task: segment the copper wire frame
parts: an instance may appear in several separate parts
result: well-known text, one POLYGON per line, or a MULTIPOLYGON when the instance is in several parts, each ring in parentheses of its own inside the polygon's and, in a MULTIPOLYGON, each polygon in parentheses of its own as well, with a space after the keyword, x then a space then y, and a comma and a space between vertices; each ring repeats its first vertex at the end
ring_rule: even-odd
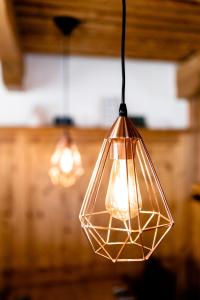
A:
POLYGON ((174 222, 169 209, 168 204, 159 180, 149 154, 142 138, 130 120, 125 117, 119 117, 111 129, 107 137, 104 141, 89 184, 81 209, 79 217, 83 229, 94 252, 114 262, 137 261, 143 261, 148 259, 161 242, 172 226, 174 222), (105 209, 105 196, 109 179, 111 166, 113 162, 111 155, 114 143, 118 142, 124 148, 124 152, 126 163, 126 181, 128 186, 129 180, 133 180, 128 171, 127 161, 131 159, 131 167, 134 168, 134 181, 136 188, 137 213, 135 217, 131 217, 130 196, 128 193, 128 204, 129 210, 128 215, 128 219, 124 220, 117 219, 109 212, 105 209), (139 191, 142 199, 142 204, 140 207, 139 198, 139 191))

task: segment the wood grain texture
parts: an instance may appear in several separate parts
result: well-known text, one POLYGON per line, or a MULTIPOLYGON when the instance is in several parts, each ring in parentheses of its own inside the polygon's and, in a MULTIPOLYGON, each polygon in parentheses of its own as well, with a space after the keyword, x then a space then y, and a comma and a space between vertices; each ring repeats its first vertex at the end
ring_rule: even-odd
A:
MULTIPOLYGON (((190 159, 192 168, 192 183, 196 185, 200 186, 200 56, 199 54, 192 57, 181 64, 180 65, 177 71, 177 92, 179 97, 183 97, 188 100, 189 112, 189 126, 192 130, 191 139, 190 143, 191 147, 190 159)), ((190 222, 190 233, 191 241, 190 245, 192 254, 200 263, 200 253, 197 249, 198 245, 200 241, 200 235, 198 234, 199 228, 200 204, 194 200, 190 202, 189 216, 190 222)))
POLYGON ((7 87, 20 87, 22 83, 23 69, 23 63, 21 47, 20 46, 18 33, 16 23, 12 2, 9 0, 2 0, 0 3, 0 57, 2 64, 2 73, 4 81, 7 87))
POLYGON ((189 100, 191 100, 197 98, 200 94, 200 55, 198 54, 192 56, 188 59, 180 64, 177 69, 177 96, 180 98, 185 98, 189 100))
MULTIPOLYGON (((75 54, 92 55, 101 55, 118 56, 120 48, 121 22, 121 1, 111 0, 98 0, 88 1, 80 0, 76 1, 66 0, 44 0, 40 1, 36 0, 13 0, 21 37, 21 42, 25 51, 30 52, 55 53, 62 53, 61 41, 61 37, 53 22, 53 17, 61 15, 72 16, 81 20, 81 26, 76 29, 71 39, 71 52, 75 54)), ((152 0, 127 0, 127 56, 130 57, 150 59, 172 60, 179 61, 195 52, 200 50, 200 4, 198 1, 152 0)))
MULTIPOLYGON (((108 278, 113 281, 125 273, 134 274, 142 271, 144 264, 126 264, 111 264, 95 255, 91 249, 81 229, 78 217, 79 212, 92 170, 94 166, 101 143, 107 131, 99 129, 70 129, 71 135, 79 147, 82 156, 85 173, 75 186, 68 189, 52 186, 48 174, 50 157, 61 134, 61 130, 56 128, 24 129, 0 128, 0 135, 0 224, 0 283, 15 287, 34 286, 62 282, 68 283, 91 279, 96 280, 108 278)), ((173 270, 180 270, 186 255, 191 252, 194 257, 193 249, 199 245, 196 218, 190 219, 192 212, 188 203, 193 179, 193 165, 190 160, 191 150, 191 132, 175 131, 158 131, 142 130, 142 134, 150 151, 169 202, 176 225, 156 251, 155 256, 161 258, 163 262, 173 261, 173 270)))

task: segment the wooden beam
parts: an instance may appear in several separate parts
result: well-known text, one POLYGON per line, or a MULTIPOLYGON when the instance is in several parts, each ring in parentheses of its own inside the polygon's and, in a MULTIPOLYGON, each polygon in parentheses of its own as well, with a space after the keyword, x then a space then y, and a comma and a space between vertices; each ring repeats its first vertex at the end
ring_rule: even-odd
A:
POLYGON ((188 60, 179 65, 177 72, 177 94, 179 98, 185 98, 191 100, 195 98, 200 95, 200 53, 195 55, 188 60))
POLYGON ((191 151, 190 160, 194 165, 193 175, 194 179, 194 183, 200 183, 200 53, 193 56, 186 61, 180 64, 177 70, 177 96, 180 98, 184 98, 188 100, 189 108, 189 126, 192 130, 191 141, 191 151))
POLYGON ((2 70, 3 78, 5 85, 9 88, 15 88, 21 87, 23 75, 23 59, 19 41, 18 36, 16 23, 15 19, 14 12, 11 0, 1 0, 0 3, 0 59, 2 63, 2 70))

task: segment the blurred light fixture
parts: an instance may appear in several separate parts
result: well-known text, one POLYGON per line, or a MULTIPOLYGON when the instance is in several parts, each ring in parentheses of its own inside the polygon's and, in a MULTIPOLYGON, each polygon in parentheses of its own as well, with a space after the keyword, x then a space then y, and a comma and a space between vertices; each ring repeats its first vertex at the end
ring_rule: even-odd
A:
POLYGON ((121 261, 140 261, 147 260, 173 225, 173 220, 163 191, 149 154, 142 138, 130 119, 127 116, 127 111, 125 101, 125 44, 126 22, 126 0, 122 0, 123 8, 122 37, 122 100, 119 111, 119 116, 104 141, 85 196, 79 216, 81 224, 92 247, 95 253, 100 255, 114 262, 121 261))
POLYGON ((76 181, 83 173, 82 163, 80 153, 76 145, 70 140, 68 135, 64 134, 63 136, 58 143, 54 152, 51 158, 51 167, 49 171, 49 175, 53 184, 57 185, 61 185, 65 187, 69 187, 75 184, 76 181))
MULTIPOLYGON (((78 178, 83 174, 83 170, 81 156, 77 146, 71 138, 68 131, 67 133, 66 129, 62 136, 58 142, 56 148, 51 157, 51 166, 49 171, 49 175, 51 180, 54 185, 60 185, 65 187, 69 187, 75 184, 78 178)), ((64 45, 65 37, 69 37, 68 42, 70 44, 70 36, 72 32, 81 22, 75 18, 71 17, 60 16, 54 18, 55 24, 62 34, 63 52, 62 71, 63 69, 63 91, 65 87, 65 82, 64 64, 64 56, 65 52, 64 45)), ((57 118, 57 123, 61 125, 61 126, 73 124, 71 117, 62 116, 57 118)), ((63 99, 64 104, 65 99, 63 99)))

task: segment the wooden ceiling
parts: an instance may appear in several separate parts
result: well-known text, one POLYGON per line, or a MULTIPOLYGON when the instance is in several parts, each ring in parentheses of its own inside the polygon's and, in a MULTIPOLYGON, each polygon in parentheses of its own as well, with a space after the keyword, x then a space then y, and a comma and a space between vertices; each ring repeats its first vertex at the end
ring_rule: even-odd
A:
MULTIPOLYGON (((121 0, 0 0, 0 58, 2 63, 4 80, 8 86, 16 85, 20 85, 23 71, 23 54, 27 52, 36 53, 47 53, 56 54, 63 53, 62 36, 54 23, 54 16, 69 16, 77 18, 81 21, 81 25, 75 29, 71 38, 71 53, 81 55, 96 55, 119 56, 120 52, 121 28, 121 0)), ((126 51, 127 57, 133 58, 150 59, 173 61, 181 61, 200 51, 200 0, 127 0, 127 44, 126 51)), ((66 39, 66 51, 69 52, 68 42, 66 39)))
MULTIPOLYGON (((108 55, 115 56, 119 55, 121 28, 121 0, 13 0, 14 8, 17 20, 23 50, 27 52, 52 53, 60 53, 62 50, 60 40, 60 35, 53 22, 53 17, 63 15, 76 17, 82 21, 82 25, 76 29, 73 35, 71 43, 71 52, 75 54, 94 55, 108 55)), ((180 0, 127 0, 127 56, 133 58, 156 59, 172 61, 179 61, 200 50, 200 1, 180 0)))

